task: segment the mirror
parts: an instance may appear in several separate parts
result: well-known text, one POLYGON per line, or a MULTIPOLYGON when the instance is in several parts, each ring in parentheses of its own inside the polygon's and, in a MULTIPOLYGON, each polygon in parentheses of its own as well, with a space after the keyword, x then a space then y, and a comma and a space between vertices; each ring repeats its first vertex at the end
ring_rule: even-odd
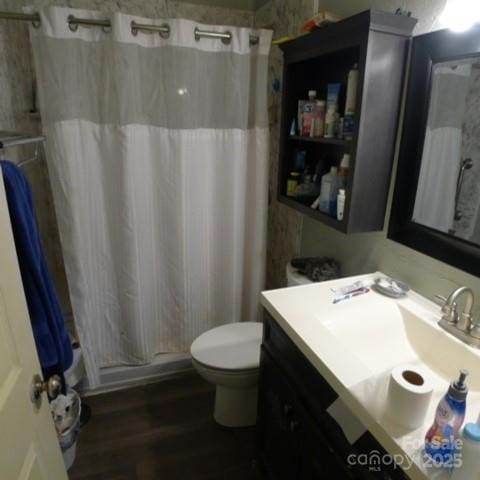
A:
POLYGON ((437 31, 415 37, 412 41, 412 50, 398 166, 388 236, 394 240, 473 274, 480 275, 480 24, 463 33, 455 33, 448 30, 437 31))
POLYGON ((480 246, 480 56, 437 63, 432 66, 429 105, 418 183, 412 217, 412 221, 471 242, 480 246))

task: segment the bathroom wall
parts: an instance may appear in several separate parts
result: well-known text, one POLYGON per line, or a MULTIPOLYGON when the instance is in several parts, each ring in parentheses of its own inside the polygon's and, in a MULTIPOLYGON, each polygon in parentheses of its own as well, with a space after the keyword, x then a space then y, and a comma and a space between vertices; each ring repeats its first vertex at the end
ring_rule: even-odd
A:
MULTIPOLYGON (((278 156, 280 109, 281 92, 274 89, 273 85, 276 80, 280 81, 282 77, 282 56, 280 48, 276 46, 272 46, 269 62, 269 97, 270 143, 270 170, 269 193, 268 237, 267 260, 267 288, 276 288, 284 285, 285 267, 286 263, 294 256, 299 255, 301 244, 303 219, 302 215, 277 201, 278 156)), ((255 27, 267 27, 274 30, 274 38, 290 35, 295 36, 299 34, 304 20, 312 16, 314 11, 314 2, 310 0, 269 0, 267 4, 256 11, 255 18, 255 27)))
MULTIPOLYGON (((34 77, 27 23, 0 19, 0 130, 11 130, 32 133, 41 133, 41 119, 28 113, 32 106, 32 86, 34 77)), ((221 8, 168 0, 17 0, 0 0, 0 10, 11 11, 21 11, 24 4, 39 6, 54 4, 76 8, 93 9, 103 11, 119 11, 149 17, 182 17, 209 24, 222 24, 253 27, 254 13, 250 11, 221 8)), ((58 231, 48 177, 47 167, 40 146, 40 160, 27 165, 23 168, 30 180, 35 197, 39 224, 47 258, 59 293, 63 309, 67 315, 71 315, 71 310, 58 231)), ((21 148, 10 148, 4 156, 16 162, 34 157, 34 148, 29 146, 21 148)))
MULTIPOLYGON (((299 213, 277 201, 278 150, 279 136, 280 104, 281 93, 276 93, 272 87, 273 80, 282 78, 282 56, 279 48, 272 45, 269 74, 270 78, 269 108, 271 132, 270 159, 270 196, 268 232, 267 288, 275 288, 285 285, 285 265, 292 257, 307 253, 315 254, 316 248, 306 250, 304 245, 309 236, 315 235, 315 224, 299 213)), ((334 12, 344 17, 372 8, 394 11, 399 7, 410 11, 420 20, 415 33, 421 33, 431 29, 444 5, 446 0, 406 0, 395 2, 388 0, 309 0, 293 1, 269 0, 267 4, 257 10, 255 17, 255 27, 267 26, 274 29, 274 38, 290 35, 296 36, 302 33, 301 27, 305 20, 318 11, 327 10, 334 12)))
MULTIPOLYGON (((480 292, 480 279, 387 239, 386 231, 367 234, 344 235, 310 219, 305 219, 302 232, 301 251, 303 255, 329 255, 341 261, 344 274, 364 273, 378 270, 402 279, 419 292, 431 298, 437 293, 446 294, 459 285, 468 285, 480 292)), ((438 16, 444 8, 445 0, 434 0, 393 2, 386 0, 367 1, 329 0, 320 0, 320 9, 330 9, 344 15, 349 15, 366 8, 373 7, 392 11, 399 6, 412 11, 413 16, 420 20, 414 34, 420 34, 436 28, 438 16)), ((384 225, 388 225, 388 215, 384 225)))

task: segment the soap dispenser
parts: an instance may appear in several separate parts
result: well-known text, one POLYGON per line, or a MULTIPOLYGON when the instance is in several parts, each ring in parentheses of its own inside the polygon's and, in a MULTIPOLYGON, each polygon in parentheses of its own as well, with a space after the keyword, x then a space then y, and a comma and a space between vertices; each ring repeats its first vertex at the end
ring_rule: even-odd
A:
POLYGON ((455 450, 455 439, 465 419, 466 407, 466 399, 468 392, 468 388, 465 381, 469 371, 462 369, 458 380, 452 382, 446 394, 439 403, 436 412, 434 423, 428 431, 425 438, 425 453, 438 465, 445 465, 453 461, 455 450))

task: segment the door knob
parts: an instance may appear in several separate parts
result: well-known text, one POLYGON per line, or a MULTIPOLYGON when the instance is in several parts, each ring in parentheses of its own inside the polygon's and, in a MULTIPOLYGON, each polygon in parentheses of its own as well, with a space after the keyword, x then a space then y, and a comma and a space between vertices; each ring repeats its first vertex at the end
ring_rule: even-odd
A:
POLYGON ((32 402, 38 405, 41 403, 41 396, 43 392, 46 392, 50 399, 54 399, 60 394, 62 386, 61 378, 57 375, 51 376, 47 381, 43 381, 40 375, 36 374, 32 379, 31 390, 31 398, 32 402))

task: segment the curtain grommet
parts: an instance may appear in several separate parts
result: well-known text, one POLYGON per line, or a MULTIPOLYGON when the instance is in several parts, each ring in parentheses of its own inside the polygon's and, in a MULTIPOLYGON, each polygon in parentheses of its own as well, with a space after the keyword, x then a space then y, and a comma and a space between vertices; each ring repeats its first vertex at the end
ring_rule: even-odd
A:
POLYGON ((74 23, 75 18, 73 15, 69 15, 67 19, 67 21, 69 28, 72 32, 76 32, 77 31, 79 26, 78 25, 77 23, 74 23))
POLYGON ((133 36, 137 36, 138 34, 138 28, 136 27, 136 23, 133 19, 130 24, 131 30, 131 32, 133 36))
POLYGON ((165 24, 167 23, 160 25, 165 28, 165 31, 160 31, 159 33, 160 37, 164 39, 168 39, 170 36, 170 28, 169 24, 165 24))
POLYGON ((228 31, 224 32, 229 37, 225 37, 221 38, 222 43, 226 45, 229 45, 231 42, 232 38, 232 34, 231 32, 227 30, 228 31))

